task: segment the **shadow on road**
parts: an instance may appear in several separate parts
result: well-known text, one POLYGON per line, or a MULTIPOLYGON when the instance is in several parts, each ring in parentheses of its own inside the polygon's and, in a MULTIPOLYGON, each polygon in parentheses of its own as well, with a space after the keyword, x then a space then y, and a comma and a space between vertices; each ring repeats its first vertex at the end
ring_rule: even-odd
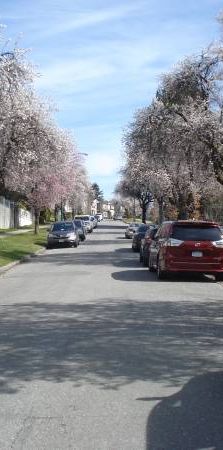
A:
POLYGON ((100 224, 99 226, 99 230, 105 231, 110 230, 109 232, 113 234, 113 230, 120 230, 120 231, 125 229, 127 226, 126 224, 120 225, 115 225, 112 223, 103 225, 100 224))
POLYGON ((223 304, 213 300, 206 301, 194 304, 190 302, 160 302, 156 300, 149 302, 120 299, 102 298, 98 302, 85 304, 76 302, 72 304, 72 297, 69 303, 54 304, 45 302, 2 305, 0 312, 0 392, 11 393, 22 388, 23 383, 35 380, 48 380, 54 382, 69 381, 76 385, 88 382, 106 389, 117 389, 121 386, 138 381, 148 381, 163 382, 175 386, 183 383, 186 377, 192 377, 206 370, 219 369, 223 366, 219 356, 222 351, 223 327, 219 319, 223 314, 223 304))
POLYGON ((153 409, 148 419, 147 432, 147 450, 191 450, 204 449, 222 450, 223 446, 223 378, 223 372, 211 372, 192 378, 179 392, 164 399, 153 409))
MULTIPOLYGON (((139 270, 127 270, 118 272, 114 272, 111 277, 115 280, 122 281, 128 281, 149 282, 153 282, 153 281, 157 282, 157 278, 154 274, 150 274, 148 270, 143 269, 139 270)), ((134 263, 132 266, 134 267, 134 263)))

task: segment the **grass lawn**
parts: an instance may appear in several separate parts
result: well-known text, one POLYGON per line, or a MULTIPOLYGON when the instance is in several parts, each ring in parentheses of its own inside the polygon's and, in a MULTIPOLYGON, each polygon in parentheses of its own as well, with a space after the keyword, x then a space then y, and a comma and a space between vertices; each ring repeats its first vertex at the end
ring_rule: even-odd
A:
POLYGON ((23 257, 37 251, 41 248, 45 246, 46 242, 46 237, 47 233, 46 229, 41 229, 38 235, 36 235, 32 232, 28 232, 23 234, 13 235, 1 238, 0 239, 0 266, 3 266, 14 261, 19 260, 23 257))

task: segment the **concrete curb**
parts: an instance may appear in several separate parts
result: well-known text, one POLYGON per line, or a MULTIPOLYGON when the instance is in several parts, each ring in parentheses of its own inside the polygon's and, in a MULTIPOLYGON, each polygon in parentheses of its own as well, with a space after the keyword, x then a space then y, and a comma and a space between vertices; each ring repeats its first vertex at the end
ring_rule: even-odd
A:
POLYGON ((29 262, 32 258, 37 257, 37 256, 42 254, 45 253, 46 249, 44 248, 40 248, 42 249, 36 250, 38 251, 27 255, 23 257, 19 260, 17 260, 2 267, 0 267, 0 275, 5 273, 7 271, 11 269, 15 266, 22 263, 29 262))

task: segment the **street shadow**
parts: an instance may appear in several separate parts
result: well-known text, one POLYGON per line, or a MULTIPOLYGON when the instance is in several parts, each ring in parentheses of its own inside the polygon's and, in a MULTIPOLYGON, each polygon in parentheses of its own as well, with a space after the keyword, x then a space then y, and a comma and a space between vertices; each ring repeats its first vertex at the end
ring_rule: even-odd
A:
MULTIPOLYGON (((135 281, 142 282, 140 281, 150 282, 169 283, 193 283, 197 282, 202 283, 217 283, 214 279, 208 277, 202 274, 181 274, 169 275, 169 277, 164 280, 158 280, 157 274, 148 270, 148 268, 144 268, 140 270, 139 269, 135 270, 123 270, 119 272, 112 272, 112 278, 119 281, 135 281)), ((141 267, 138 261, 131 260, 127 260, 123 259, 123 260, 113 264, 117 267, 128 267, 129 269, 141 267)))
POLYGON ((222 450, 223 446, 223 371, 206 373, 193 378, 177 393, 166 398, 156 405, 149 416, 147 428, 147 450, 191 450, 204 449, 222 450))
POLYGON ((111 233, 113 233, 113 230, 123 230, 128 226, 124 224, 122 225, 115 225, 112 223, 113 224, 104 225, 100 225, 99 228, 101 230, 110 230, 111 233))
POLYGON ((133 255, 133 253, 131 247, 128 246, 127 248, 123 247, 123 248, 116 249, 115 251, 116 255, 118 253, 123 254, 127 253, 133 255))
MULTIPOLYGON (((109 245, 114 245, 116 244, 116 240, 114 239, 105 239, 101 240, 88 240, 87 245, 92 246, 97 246, 104 245, 102 246, 109 245)), ((102 253, 103 255, 103 252, 102 253)))
POLYGON ((150 274, 148 270, 138 269, 140 270, 128 270, 117 272, 112 273, 112 278, 117 281, 128 281, 147 282, 156 282, 157 280, 154 274, 150 274))
MULTIPOLYGON (((209 298, 199 303, 188 302, 145 301, 105 298, 100 298, 96 303, 80 303, 74 295, 69 294, 69 302, 64 301, 58 304, 49 303, 45 301, 8 304, 5 300, 0 309, 0 393, 12 394, 23 387, 23 383, 27 383, 33 380, 43 380, 57 383, 68 381, 77 386, 87 383, 96 385, 103 389, 115 389, 139 381, 161 382, 175 387, 183 384, 185 377, 193 377, 206 370, 221 370, 223 361, 219 357, 222 353, 223 326, 219 319, 223 314, 223 304, 209 298)), ((155 443, 155 426, 163 418, 156 412, 159 418, 158 422, 153 417, 149 433, 155 443)), ((169 403, 164 403, 162 408, 168 408, 169 403)), ((177 446, 170 449, 178 450, 177 446)))

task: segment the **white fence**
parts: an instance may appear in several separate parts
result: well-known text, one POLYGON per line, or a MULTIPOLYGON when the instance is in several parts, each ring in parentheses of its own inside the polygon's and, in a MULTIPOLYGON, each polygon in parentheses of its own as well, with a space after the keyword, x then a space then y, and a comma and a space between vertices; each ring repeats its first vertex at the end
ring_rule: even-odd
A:
POLYGON ((28 225, 31 225, 33 221, 32 219, 32 215, 30 212, 20 208, 19 209, 16 203, 1 196, 0 197, 0 228, 2 228, 6 229, 11 228, 28 225))

